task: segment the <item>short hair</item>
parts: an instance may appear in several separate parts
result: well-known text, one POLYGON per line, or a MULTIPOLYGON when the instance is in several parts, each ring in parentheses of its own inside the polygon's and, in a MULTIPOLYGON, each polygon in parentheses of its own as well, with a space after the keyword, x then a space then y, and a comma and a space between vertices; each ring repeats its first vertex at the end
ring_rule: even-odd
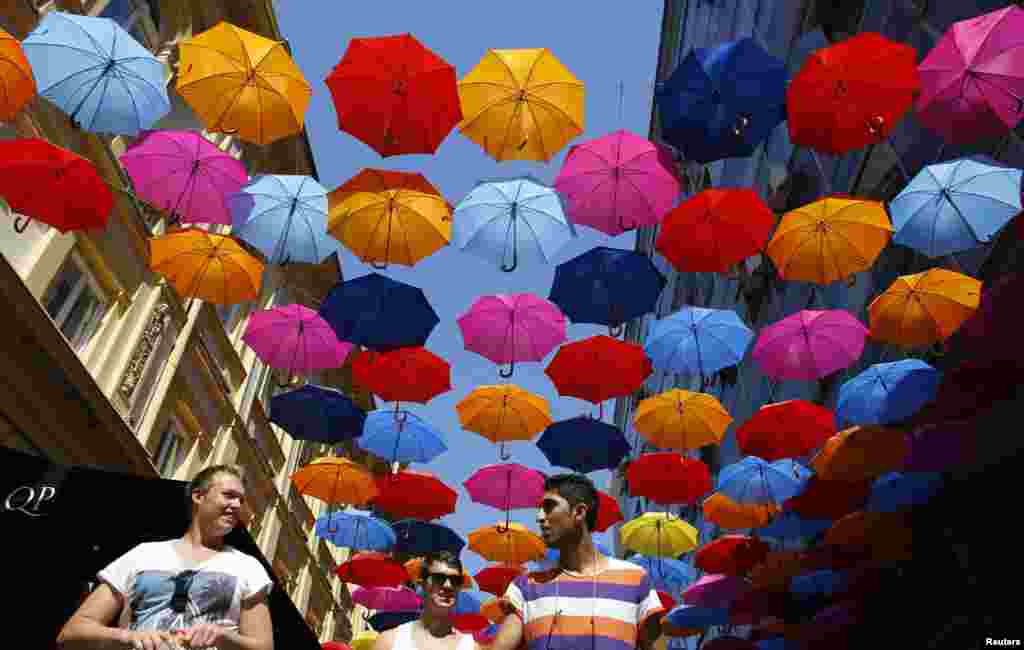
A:
POLYGON ((553 491, 566 500, 572 508, 581 503, 587 507, 586 523, 588 532, 593 532, 597 524, 599 499, 597 490, 593 482, 587 476, 577 473, 563 473, 550 476, 545 479, 544 486, 544 492, 553 491))
POLYGON ((425 582, 430 564, 437 563, 443 564, 457 571, 461 574, 463 573, 463 567, 461 561, 457 555, 450 550, 442 549, 430 553, 424 556, 422 562, 420 572, 420 580, 425 582))
POLYGON ((244 484, 245 480, 244 473, 240 466, 228 464, 221 464, 206 467, 197 473, 190 482, 188 488, 189 499, 191 500, 192 493, 196 491, 205 492, 210 487, 217 475, 222 474, 227 474, 236 478, 244 484))

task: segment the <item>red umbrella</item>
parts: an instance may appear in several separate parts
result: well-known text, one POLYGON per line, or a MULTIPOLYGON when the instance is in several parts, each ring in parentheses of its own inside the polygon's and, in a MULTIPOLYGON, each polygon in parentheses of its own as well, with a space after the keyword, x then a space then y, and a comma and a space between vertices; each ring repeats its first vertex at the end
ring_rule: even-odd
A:
POLYGON ((363 587, 395 587, 403 585, 409 578, 405 567, 386 554, 378 552, 364 552, 357 554, 347 561, 338 566, 336 573, 343 582, 353 583, 363 587))
POLYGON ((598 404, 612 398, 626 396, 638 390, 652 371, 652 364, 641 346, 602 335, 598 335, 561 346, 545 371, 555 385, 559 395, 574 397, 598 404))
POLYGON ((504 596, 509 584, 518 576, 524 573, 525 569, 521 566, 502 564, 493 564, 483 569, 473 576, 480 590, 500 597, 504 596))
POLYGON ((806 61, 787 88, 787 121, 792 143, 835 155, 842 155, 852 150, 880 142, 890 134, 900 119, 907 113, 920 89, 915 48, 889 40, 877 33, 867 32, 814 52, 806 61))
POLYGON ((623 515, 617 501, 601 490, 598 490, 598 513, 596 526, 593 532, 603 532, 615 524, 624 520, 623 515))
POLYGON ((783 505, 784 509, 793 511, 801 517, 810 520, 838 519, 861 508, 866 502, 871 491, 872 481, 842 481, 824 480, 812 475, 801 493, 785 501, 783 505))
POLYGON ((702 461, 685 457, 676 452, 655 452, 641 455, 630 463, 626 474, 630 495, 646 497, 660 504, 690 504, 700 499, 712 490, 712 482, 709 469, 702 461))
POLYGON ((374 506, 395 518, 413 518, 427 521, 441 517, 454 512, 457 498, 456 492, 429 473, 409 470, 404 470, 378 479, 379 495, 371 502, 374 506))
POLYGON ((660 590, 656 592, 662 606, 666 612, 672 610, 676 605, 676 600, 668 593, 660 590))
POLYGON ((763 250, 775 226, 775 215, 754 191, 749 189, 707 189, 687 200, 669 212, 665 218, 656 242, 656 248, 679 272, 724 272, 746 258, 763 250))
POLYGON ((340 130, 350 133, 383 156, 418 153, 433 154, 448 134, 463 118, 458 92, 455 68, 423 45, 410 34, 373 38, 353 38, 341 61, 336 65, 326 80, 335 105, 340 130))
POLYGON ((321 650, 351 650, 351 647, 347 644, 341 642, 335 641, 326 641, 321 646, 321 650))
POLYGON ((832 411, 807 400, 789 400, 762 406, 735 432, 737 443, 743 454, 755 456, 771 461, 808 455, 836 433, 835 417, 832 411))
POLYGON ((768 544, 758 538, 734 534, 726 534, 707 544, 697 551, 695 558, 694 565, 707 573, 712 573, 742 576, 764 560, 769 550, 768 544))
POLYGON ((364 351, 358 353, 352 364, 352 373, 355 383, 387 402, 414 402, 424 404, 433 398, 451 389, 450 366, 446 361, 423 347, 405 347, 386 352, 364 351))
POLYGON ((490 625, 490 621, 483 615, 476 613, 463 613, 459 614, 454 614, 451 619, 453 626, 459 631, 465 633, 472 633, 484 629, 490 625))
POLYGON ((113 205, 113 197, 109 188, 90 161, 74 153, 41 139, 0 140, 0 193, 14 212, 25 215, 28 219, 15 218, 14 227, 17 232, 23 232, 33 218, 41 221, 64 233, 75 230, 104 228, 113 205))

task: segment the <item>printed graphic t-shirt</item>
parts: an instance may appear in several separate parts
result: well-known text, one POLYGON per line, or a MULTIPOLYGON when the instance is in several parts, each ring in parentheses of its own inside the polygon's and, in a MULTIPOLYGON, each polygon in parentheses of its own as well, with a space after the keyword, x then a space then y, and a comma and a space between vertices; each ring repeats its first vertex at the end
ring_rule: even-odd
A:
POLYGON ((257 559, 229 546, 213 557, 201 563, 189 563, 175 550, 176 540, 140 544, 101 571, 97 576, 124 597, 129 616, 128 629, 170 631, 185 629, 200 623, 213 623, 238 632, 241 602, 261 592, 269 593, 273 583, 269 575, 257 559), (176 591, 180 596, 174 603, 176 591))

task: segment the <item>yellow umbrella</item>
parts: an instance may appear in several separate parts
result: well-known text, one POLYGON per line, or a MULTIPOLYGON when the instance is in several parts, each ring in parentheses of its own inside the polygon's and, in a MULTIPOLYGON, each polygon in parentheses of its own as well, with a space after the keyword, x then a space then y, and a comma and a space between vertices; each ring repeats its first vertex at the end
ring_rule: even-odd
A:
POLYGON ((944 340, 954 333, 979 307, 982 282, 966 275, 940 268, 935 268, 924 272, 898 277, 888 289, 873 300, 868 309, 871 338, 881 341, 913 347, 933 344, 944 340))
POLYGON ((890 240, 893 228, 882 204, 876 201, 831 197, 827 197, 787 213, 782 218, 766 250, 782 278, 825 285, 850 277, 869 268, 890 240))
POLYGON ((694 526, 670 513, 662 512, 647 512, 633 519, 622 526, 620 530, 620 540, 623 545, 640 554, 655 557, 674 557, 697 548, 699 532, 694 526))
POLYGON ((732 418, 718 400, 712 395, 679 389, 673 389, 641 401, 637 407, 633 423, 636 430, 655 446, 662 449, 692 449, 721 442, 732 418))
POLYGON ((513 385, 482 385, 475 389, 455 406, 462 428, 477 433, 495 443, 501 443, 500 459, 507 460, 511 457, 504 452, 504 442, 518 440, 528 441, 552 424, 549 405, 546 399, 513 385))
POLYGON ((735 501, 723 494, 715 493, 704 500, 702 507, 705 519, 725 529, 739 529, 758 528, 766 526, 781 509, 775 504, 742 504, 735 501))
POLYGON ((480 528, 468 534, 469 548, 485 559, 494 562, 504 562, 512 564, 520 564, 530 561, 542 560, 545 556, 546 546, 542 539, 522 525, 514 522, 507 524, 502 523, 480 528))
POLYGON ((458 127, 464 135, 482 147, 486 153, 497 161, 514 160, 549 161, 569 142, 584 131, 584 86, 547 48, 489 50, 478 64, 457 84, 464 119, 458 127))
POLYGON ((379 635, 376 631, 366 630, 356 635, 350 642, 349 644, 352 650, 372 650, 373 647, 379 635))
POLYGON ((317 498, 332 506, 339 504, 364 505, 377 496, 379 491, 373 476, 367 469, 346 458, 332 457, 322 457, 311 462, 292 474, 290 480, 300 494, 317 498))
POLYGON ((370 263, 380 269, 390 263, 411 266, 448 244, 451 237, 451 208, 440 195, 399 188, 378 192, 355 192, 348 194, 337 204, 330 207, 328 230, 364 262, 370 263))
POLYGON ((179 44, 180 60, 178 68, 177 92, 210 131, 236 133, 241 139, 261 145, 301 132, 312 89, 288 53, 283 42, 272 40, 225 22, 221 23, 179 44))
POLYGON ((904 433, 900 430, 878 426, 855 426, 839 432, 828 439, 822 447, 821 451, 812 459, 812 467, 822 480, 850 481, 862 481, 876 478, 889 472, 899 470, 909 450, 908 442, 904 433))
POLYGON ((249 253, 233 237, 215 234, 199 228, 187 228, 149 239, 150 268, 165 277, 181 297, 196 298, 219 305, 230 305, 256 298, 260 291, 264 266, 261 261, 249 253))

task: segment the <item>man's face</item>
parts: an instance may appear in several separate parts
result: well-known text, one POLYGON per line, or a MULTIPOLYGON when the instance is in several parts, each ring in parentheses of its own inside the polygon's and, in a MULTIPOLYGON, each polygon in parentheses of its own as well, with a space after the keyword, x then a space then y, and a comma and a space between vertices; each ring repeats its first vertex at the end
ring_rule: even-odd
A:
POLYGON ((196 517, 203 528, 215 530, 225 535, 235 528, 240 520, 242 507, 245 502, 245 494, 244 487, 239 479, 233 475, 224 473, 215 476, 205 492, 193 492, 193 502, 197 507, 196 517))
POLYGON ((458 592, 461 586, 462 575, 460 571, 444 563, 435 561, 424 567, 424 592, 429 603, 435 609, 449 610, 455 606, 458 592))
POLYGON ((542 539, 549 548, 558 548, 560 543, 576 534, 582 523, 586 508, 580 504, 573 508, 567 500, 554 491, 547 491, 543 497, 537 515, 537 521, 541 531, 542 539))

